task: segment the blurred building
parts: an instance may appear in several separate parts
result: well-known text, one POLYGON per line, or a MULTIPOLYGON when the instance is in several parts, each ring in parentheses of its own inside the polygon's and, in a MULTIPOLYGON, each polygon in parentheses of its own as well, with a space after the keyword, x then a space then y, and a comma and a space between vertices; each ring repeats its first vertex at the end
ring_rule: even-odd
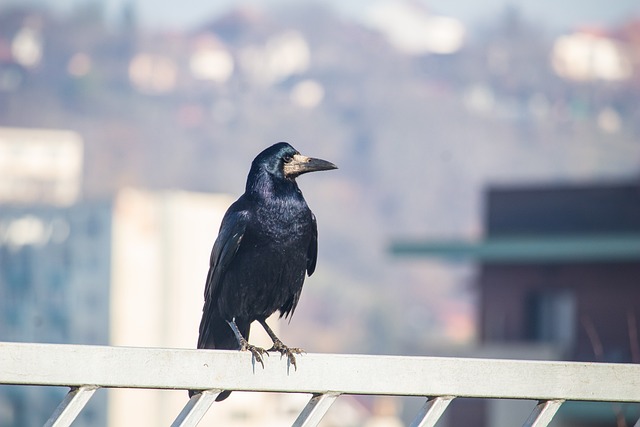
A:
MULTIPOLYGON (((231 201, 228 196, 179 192, 155 193, 126 188, 109 201, 84 201, 68 206, 2 204, 0 211, 0 340, 11 341, 195 348, 202 305, 204 285, 211 247, 224 212, 231 201)), ((74 425, 101 426, 112 425, 125 426, 168 425, 186 402, 186 392, 139 391, 131 401, 126 391, 113 391, 107 402, 107 391, 100 390, 74 425)), ((66 393, 67 389, 35 387, 2 387, 0 391, 0 425, 25 426, 41 426, 66 393)))
POLYGON ((560 76, 567 79, 578 81, 592 81, 596 80, 607 81, 619 81, 629 79, 633 74, 633 67, 628 46, 617 40, 594 32, 581 31, 576 33, 559 37, 554 43, 551 56, 551 64, 555 72, 560 76))
MULTIPOLYGON (((487 196, 487 245, 505 244, 491 258, 482 260, 478 282, 480 294, 480 339, 482 343, 535 342, 553 344, 567 360, 640 363, 640 335, 637 330, 640 319, 640 202, 640 182, 626 183, 491 189, 487 196)), ((563 407, 558 416, 562 426, 584 425, 588 420, 590 426, 614 426, 617 418, 631 423, 637 419, 640 408, 636 406, 574 403, 570 402, 563 407)))
MULTIPOLYGON (((640 304, 640 182, 493 188, 486 195, 486 239, 479 242, 449 242, 399 243, 394 248, 396 252, 459 259, 472 259, 478 263, 479 317, 479 341, 482 346, 533 344, 546 344, 556 349, 560 358, 567 360, 640 363, 640 304)), ((635 422, 640 412, 638 405, 619 406, 570 402, 562 406, 556 422, 563 426, 583 425, 588 420, 591 426, 614 426, 617 418, 635 422)), ((470 399, 452 404, 452 425, 498 425, 490 421, 497 414, 488 410, 486 402, 470 399)))
MULTIPOLYGON (((109 305, 111 242, 111 211, 109 203, 86 203, 69 207, 0 205, 0 341, 7 341, 89 344, 107 344, 109 337, 109 305)), ((21 427, 42 425, 68 391, 60 388, 4 386, 0 388, 0 425, 21 427)), ((76 423, 80 426, 106 426, 106 393, 97 393, 76 423)))
MULTIPOLYGON (((102 344, 108 343, 108 321, 110 242, 110 208, 108 203, 74 205, 80 196, 83 161, 83 144, 79 135, 71 131, 36 129, 0 128, 0 340, 34 342, 102 344)), ((66 390, 54 388, 16 387, 0 386, 0 425, 25 426, 41 425, 65 394, 66 390)), ((106 395, 100 392, 78 421, 80 425, 103 426, 106 413, 106 395)))
POLYGON ((640 287, 637 282, 640 275, 640 183, 619 183, 615 184, 575 185, 546 187, 493 189, 489 191, 487 203, 487 244, 503 243, 503 247, 495 252, 493 258, 482 260, 479 281, 481 298, 480 309, 480 335, 483 342, 543 341, 562 347, 568 360, 620 362, 640 362, 637 322, 640 318, 640 287))
POLYGON ((83 165, 83 143, 81 137, 75 132, 63 130, 0 128, 0 203, 24 204, 43 203, 54 205, 71 205, 79 198, 81 189, 83 165))
POLYGON ((406 2, 388 1, 374 3, 368 11, 364 20, 365 25, 382 33, 389 43, 400 51, 412 55, 437 54, 452 54, 457 52, 463 47, 465 42, 466 30, 462 22, 455 18, 431 14, 423 5, 413 2, 406 2))

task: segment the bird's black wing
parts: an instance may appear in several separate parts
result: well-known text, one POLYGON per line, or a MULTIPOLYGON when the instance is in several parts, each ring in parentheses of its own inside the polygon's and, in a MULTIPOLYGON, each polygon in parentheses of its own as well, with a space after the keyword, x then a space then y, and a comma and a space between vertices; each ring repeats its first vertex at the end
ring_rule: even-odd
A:
POLYGON ((221 225, 218 236, 213 247, 210 259, 210 267, 205 288, 205 300, 211 299, 214 295, 219 284, 227 268, 235 256, 239 248, 246 229, 249 215, 248 211, 244 210, 234 211, 230 210, 225 216, 221 225))
MULTIPOLYGON (((307 250, 306 270, 308 275, 311 276, 315 270, 317 258, 317 224, 316 219, 313 213, 311 213, 311 236, 307 250)), ((292 315, 296 307, 303 287, 301 286, 292 293, 285 303, 280 309, 280 317, 288 318, 291 314, 292 315)))
POLYGON ((312 224, 312 235, 307 252, 307 272, 310 277, 315 270, 316 266, 317 256, 317 224, 315 216, 312 212, 311 214, 312 224))
POLYGON ((245 232, 249 216, 249 212, 245 210, 235 210, 233 205, 226 214, 222 222, 219 233, 212 250, 210 260, 210 266, 207 277, 204 295, 205 302, 203 310, 203 314, 199 332, 198 348, 204 348, 209 339, 211 334, 216 333, 211 329, 216 327, 211 323, 216 316, 217 309, 214 305, 217 301, 217 295, 227 269, 234 258, 239 248, 245 232))

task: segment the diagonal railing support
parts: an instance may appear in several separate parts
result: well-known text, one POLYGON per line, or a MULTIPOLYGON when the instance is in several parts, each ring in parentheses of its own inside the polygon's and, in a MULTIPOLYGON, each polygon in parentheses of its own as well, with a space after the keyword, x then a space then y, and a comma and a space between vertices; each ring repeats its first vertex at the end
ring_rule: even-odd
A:
POLYGON ((180 413, 171 425, 171 427, 195 427, 199 423, 211 406, 220 392, 220 390, 206 390, 192 396, 186 405, 185 405, 180 413))
POLYGON ((314 394, 293 424, 293 427, 312 427, 317 426, 323 417, 340 394, 338 393, 326 393, 324 394, 314 394))
POLYGON ((546 427, 551 421, 561 406, 564 402, 564 400, 549 400, 545 401, 539 401, 527 420, 522 427, 546 427))
POLYGON ((99 387, 95 386, 83 386, 72 388, 67 394, 44 425, 44 427, 67 427, 71 425, 99 387))
POLYGON ((410 426, 411 427, 433 427, 442 416, 449 405, 456 396, 438 396, 438 397, 430 397, 420 410, 410 426))

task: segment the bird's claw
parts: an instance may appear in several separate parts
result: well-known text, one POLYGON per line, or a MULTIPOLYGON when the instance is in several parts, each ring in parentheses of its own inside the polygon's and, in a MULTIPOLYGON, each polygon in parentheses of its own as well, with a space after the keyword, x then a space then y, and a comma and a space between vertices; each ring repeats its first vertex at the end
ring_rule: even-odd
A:
POLYGON ((264 363, 262 355, 269 355, 267 351, 263 348, 255 346, 246 342, 240 348, 241 351, 249 351, 252 355, 255 360, 259 362, 264 370, 264 363))
POLYGON ((271 348, 266 351, 278 351, 282 356, 286 356, 290 365, 293 365, 295 370, 297 370, 297 365, 295 355, 305 353, 304 349, 296 348, 290 348, 283 344, 280 340, 276 340, 271 348))

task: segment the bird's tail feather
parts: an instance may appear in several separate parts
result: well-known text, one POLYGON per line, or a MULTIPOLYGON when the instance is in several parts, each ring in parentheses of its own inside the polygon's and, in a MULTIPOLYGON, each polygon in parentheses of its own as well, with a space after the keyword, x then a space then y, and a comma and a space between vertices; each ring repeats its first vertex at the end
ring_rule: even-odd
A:
MULTIPOLYGON (((200 333, 197 346, 198 349, 219 349, 238 350, 240 345, 227 321, 220 317, 210 315, 207 319, 203 318, 200 327, 200 333)), ((250 331, 250 322, 246 320, 236 318, 235 322, 240 332, 244 338, 248 340, 250 331)), ((216 397, 216 401, 221 401, 225 399, 230 395, 231 391, 225 390, 216 397)), ((199 390, 189 390, 190 397, 199 392, 199 390)))
MULTIPOLYGON (((207 319, 204 319, 200 329, 200 333, 197 346, 198 349, 222 349, 237 350, 240 346, 232 330, 227 321, 220 317, 211 316, 207 319)), ((236 320, 236 324, 244 338, 248 340, 249 325, 244 322, 236 320)))

